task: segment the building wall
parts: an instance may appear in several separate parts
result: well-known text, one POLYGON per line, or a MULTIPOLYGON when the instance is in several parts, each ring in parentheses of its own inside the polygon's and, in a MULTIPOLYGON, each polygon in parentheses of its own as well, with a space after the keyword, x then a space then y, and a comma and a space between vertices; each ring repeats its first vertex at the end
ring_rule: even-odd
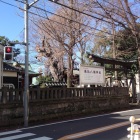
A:
POLYGON ((18 88, 18 81, 17 72, 12 72, 4 71, 3 74, 3 84, 7 83, 10 84, 10 83, 14 84, 15 88, 18 88))
POLYGON ((17 72, 4 71, 3 74, 3 76, 10 77, 17 77, 17 72))

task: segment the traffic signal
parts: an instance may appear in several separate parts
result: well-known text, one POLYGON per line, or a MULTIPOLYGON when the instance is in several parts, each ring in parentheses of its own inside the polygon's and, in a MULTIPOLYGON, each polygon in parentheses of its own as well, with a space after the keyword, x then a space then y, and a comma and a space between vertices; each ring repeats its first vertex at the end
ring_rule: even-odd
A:
POLYGON ((12 46, 5 46, 4 49, 4 60, 13 60, 13 50, 12 46))

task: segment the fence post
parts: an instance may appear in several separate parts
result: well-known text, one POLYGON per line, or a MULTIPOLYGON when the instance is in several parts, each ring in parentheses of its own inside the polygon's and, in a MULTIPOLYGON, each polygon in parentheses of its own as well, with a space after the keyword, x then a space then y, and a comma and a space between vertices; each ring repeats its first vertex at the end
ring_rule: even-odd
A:
POLYGON ((12 102, 14 98, 13 95, 14 97, 14 92, 15 91, 11 90, 9 92, 9 101, 12 102))
POLYGON ((5 103, 3 104, 7 103, 7 88, 3 88, 2 93, 2 103, 5 103))
POLYGON ((40 87, 37 87, 37 99, 40 99, 40 87))

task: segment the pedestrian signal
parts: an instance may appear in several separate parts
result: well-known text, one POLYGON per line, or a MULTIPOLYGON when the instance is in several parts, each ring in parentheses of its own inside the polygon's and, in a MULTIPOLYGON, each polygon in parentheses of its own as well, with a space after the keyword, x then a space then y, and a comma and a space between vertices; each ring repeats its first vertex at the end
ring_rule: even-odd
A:
POLYGON ((12 46, 5 46, 4 49, 4 60, 13 60, 13 50, 12 46))

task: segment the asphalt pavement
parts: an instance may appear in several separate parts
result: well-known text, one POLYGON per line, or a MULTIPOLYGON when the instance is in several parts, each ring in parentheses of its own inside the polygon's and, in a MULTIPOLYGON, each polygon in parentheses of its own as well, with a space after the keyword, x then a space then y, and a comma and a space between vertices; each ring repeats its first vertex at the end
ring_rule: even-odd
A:
POLYGON ((67 120, 63 121, 59 121, 51 123, 44 124, 42 125, 38 125, 26 128, 15 129, 11 130, 4 130, 0 132, 0 140, 18 140, 16 139, 23 140, 69 140, 67 139, 76 140, 129 140, 126 136, 130 133, 126 130, 130 125, 130 124, 129 120, 130 116, 135 116, 136 118, 140 118, 140 110, 138 105, 137 108, 133 107, 131 109, 109 113, 102 114, 85 117, 67 120))

